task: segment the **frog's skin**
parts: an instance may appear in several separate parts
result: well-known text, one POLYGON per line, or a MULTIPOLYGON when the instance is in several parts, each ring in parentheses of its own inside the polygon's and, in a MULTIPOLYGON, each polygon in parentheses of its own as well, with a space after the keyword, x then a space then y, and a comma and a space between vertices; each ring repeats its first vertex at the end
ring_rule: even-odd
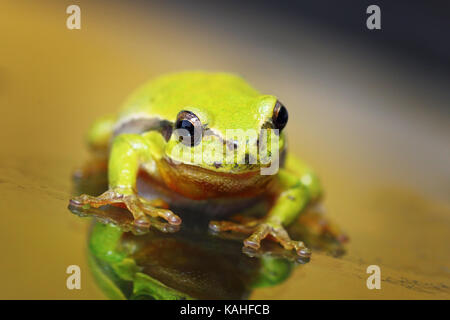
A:
POLYGON ((227 147, 232 146, 237 150, 237 157, 258 159, 258 155, 233 141, 226 141, 226 129, 250 129, 260 132, 262 128, 277 128, 277 120, 273 112, 282 106, 275 96, 261 94, 250 86, 240 77, 226 73, 185 72, 162 76, 144 85, 132 94, 118 114, 102 118, 94 124, 88 134, 88 143, 95 151, 109 151, 108 174, 109 190, 97 197, 82 195, 71 200, 72 205, 99 207, 108 204, 124 204, 134 216, 135 224, 149 227, 152 217, 165 219, 170 224, 179 225, 182 220, 159 199, 150 200, 139 195, 136 185, 138 171, 145 171, 151 179, 151 183, 192 204, 217 203, 219 207, 233 207, 233 203, 240 203, 243 208, 257 198, 270 201, 271 207, 265 218, 240 224, 229 222, 211 222, 210 227, 217 231, 233 230, 250 233, 243 245, 258 250, 261 241, 269 235, 288 250, 295 249, 299 255, 309 256, 310 252, 301 241, 292 241, 284 228, 295 220, 307 205, 318 200, 321 194, 321 186, 315 173, 302 161, 287 153, 285 133, 280 129, 279 138, 280 168, 275 175, 260 175, 261 164, 252 164, 198 163, 185 162, 181 159, 173 159, 171 150, 179 144, 179 136, 172 134, 180 115, 185 120, 193 113, 201 124, 201 144, 192 146, 183 144, 184 149, 193 150, 199 146, 219 141, 227 147))

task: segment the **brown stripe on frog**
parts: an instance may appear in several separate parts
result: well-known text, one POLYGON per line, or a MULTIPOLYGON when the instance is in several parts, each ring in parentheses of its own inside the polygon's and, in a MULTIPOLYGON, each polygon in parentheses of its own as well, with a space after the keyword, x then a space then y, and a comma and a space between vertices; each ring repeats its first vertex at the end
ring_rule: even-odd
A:
POLYGON ((157 165, 161 176, 167 186, 171 189, 186 197, 197 200, 212 198, 236 197, 254 197, 266 191, 271 186, 275 179, 276 175, 261 175, 259 169, 252 171, 240 173, 230 173, 214 171, 188 164, 176 164, 169 159, 163 158, 157 165))

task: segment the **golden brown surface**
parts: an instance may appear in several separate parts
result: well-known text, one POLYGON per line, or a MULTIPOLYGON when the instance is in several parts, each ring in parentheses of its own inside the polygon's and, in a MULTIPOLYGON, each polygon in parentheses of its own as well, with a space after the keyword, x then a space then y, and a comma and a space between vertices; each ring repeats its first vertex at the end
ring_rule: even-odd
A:
POLYGON ((257 299, 359 298, 390 299, 450 299, 450 277, 449 132, 448 119, 425 108, 428 103, 448 103, 448 93, 441 89, 449 86, 436 79, 422 79, 418 70, 409 70, 343 40, 337 44, 325 34, 318 35, 316 31, 301 35, 304 40, 289 47, 291 57, 282 50, 260 50, 257 40, 239 38, 216 27, 206 26, 204 20, 167 7, 127 8, 116 4, 82 3, 82 29, 78 31, 65 29, 65 2, 30 2, 4 1, 0 15, 1 42, 0 57, 1 152, 0 163, 0 237, 1 243, 0 298, 29 298, 100 299, 104 297, 93 281, 86 264, 87 221, 73 215, 66 209, 71 193, 71 172, 88 157, 83 137, 92 119, 116 109, 129 92, 148 78, 164 72, 189 69, 225 70, 241 73, 261 91, 279 95, 290 112, 289 132, 291 151, 303 157, 317 169, 324 183, 326 192, 325 205, 331 218, 347 231, 351 239, 345 256, 337 259, 315 251, 310 263, 297 269, 289 280, 277 287, 255 290, 251 297, 257 299), (70 264, 80 264, 82 272, 82 290, 67 290, 65 269, 70 264), (380 265, 382 272, 382 290, 367 290, 365 269, 372 264, 380 265))

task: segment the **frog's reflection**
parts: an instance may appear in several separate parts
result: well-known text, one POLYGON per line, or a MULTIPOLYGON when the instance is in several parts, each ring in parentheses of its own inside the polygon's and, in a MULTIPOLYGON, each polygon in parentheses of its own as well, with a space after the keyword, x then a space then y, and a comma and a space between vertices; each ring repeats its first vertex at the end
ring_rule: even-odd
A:
MULTIPOLYGON (((99 209, 92 208, 68 207, 72 212, 81 216, 90 216, 95 217, 89 237, 89 257, 90 267, 99 285, 109 298, 116 299, 246 299, 254 288, 276 285, 288 279, 294 267, 309 261, 300 259, 293 250, 290 254, 278 245, 267 240, 259 251, 242 250, 242 237, 232 234, 212 234, 208 229, 209 215, 190 212, 183 212, 183 226, 178 230, 168 228, 164 224, 154 221, 161 231, 152 229, 140 230, 133 225, 132 217, 125 209, 110 206, 99 209)), ((343 254, 342 248, 337 241, 315 234, 306 224, 294 223, 289 232, 301 239, 310 247, 325 250, 335 255, 343 254)), ((77 192, 101 193, 105 188, 106 180, 104 176, 91 176, 88 180, 76 181, 77 192)), ((313 217, 314 212, 310 212, 302 217, 313 217)))
POLYGON ((239 242, 221 239, 204 233, 202 234, 184 229, 177 234, 163 234, 157 231, 151 231, 145 235, 137 236, 130 233, 125 233, 118 227, 107 224, 94 223, 89 240, 90 266, 99 284, 110 298, 151 299, 245 299, 254 287, 273 285, 283 281, 290 275, 294 263, 286 259, 267 256, 257 259, 251 258, 241 253, 239 242))

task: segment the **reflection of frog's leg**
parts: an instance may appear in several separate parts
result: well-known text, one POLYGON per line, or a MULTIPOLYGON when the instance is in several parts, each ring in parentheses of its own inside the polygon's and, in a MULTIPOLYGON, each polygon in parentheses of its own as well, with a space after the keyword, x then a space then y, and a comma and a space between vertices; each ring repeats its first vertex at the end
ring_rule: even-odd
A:
POLYGON ((293 269, 294 264, 290 261, 283 258, 279 258, 267 256, 262 256, 260 260, 261 264, 258 276, 252 284, 252 288, 257 288, 274 286, 281 283, 287 279, 290 275, 293 269))
POLYGON ((139 269, 132 258, 127 258, 128 254, 126 250, 120 244, 123 231, 117 226, 107 224, 95 223, 92 228, 89 240, 89 251, 88 260, 90 269, 99 286, 109 299, 122 300, 127 298, 125 294, 130 291, 129 286, 129 281, 132 281, 136 273, 139 269))
POLYGON ((114 138, 108 164, 108 172, 109 190, 97 197, 82 195, 71 200, 71 204, 80 206, 87 205, 98 207, 109 204, 113 204, 120 203, 124 204, 133 215, 135 224, 142 226, 150 226, 150 220, 148 216, 155 217, 159 217, 167 220, 170 224, 177 225, 181 224, 181 219, 170 210, 155 207, 151 202, 137 195, 136 185, 136 181, 139 168, 142 164, 150 163, 161 158, 161 151, 160 146, 164 144, 163 138, 160 133, 153 131, 141 134, 121 134, 114 138))
POLYGON ((171 288, 143 273, 142 268, 137 265, 134 259, 130 257, 130 253, 134 250, 121 243, 121 238, 123 233, 119 227, 107 224, 95 223, 93 227, 89 241, 89 265, 99 285, 107 296, 112 299, 146 299, 169 300, 180 300, 193 299, 189 296, 172 288, 171 288), (131 293, 129 286, 131 281, 133 284, 131 293))
POLYGON ((122 261, 126 254, 118 251, 119 244, 123 231, 119 227, 112 225, 98 223, 94 223, 89 240, 89 249, 92 254, 97 258, 110 263, 122 261))
POLYGON ((310 256, 310 250, 306 248, 303 242, 291 240, 287 232, 284 227, 292 223, 309 203, 316 200, 320 197, 321 191, 319 182, 315 174, 308 166, 292 157, 288 156, 286 160, 286 167, 279 170, 278 174, 279 192, 274 204, 265 218, 257 223, 247 224, 243 227, 239 227, 235 224, 231 223, 223 225, 219 222, 211 222, 210 227, 217 231, 234 230, 243 232, 253 229, 251 236, 244 241, 244 246, 259 250, 261 240, 269 236, 279 242, 285 249, 290 250, 295 249, 299 256, 310 256))

